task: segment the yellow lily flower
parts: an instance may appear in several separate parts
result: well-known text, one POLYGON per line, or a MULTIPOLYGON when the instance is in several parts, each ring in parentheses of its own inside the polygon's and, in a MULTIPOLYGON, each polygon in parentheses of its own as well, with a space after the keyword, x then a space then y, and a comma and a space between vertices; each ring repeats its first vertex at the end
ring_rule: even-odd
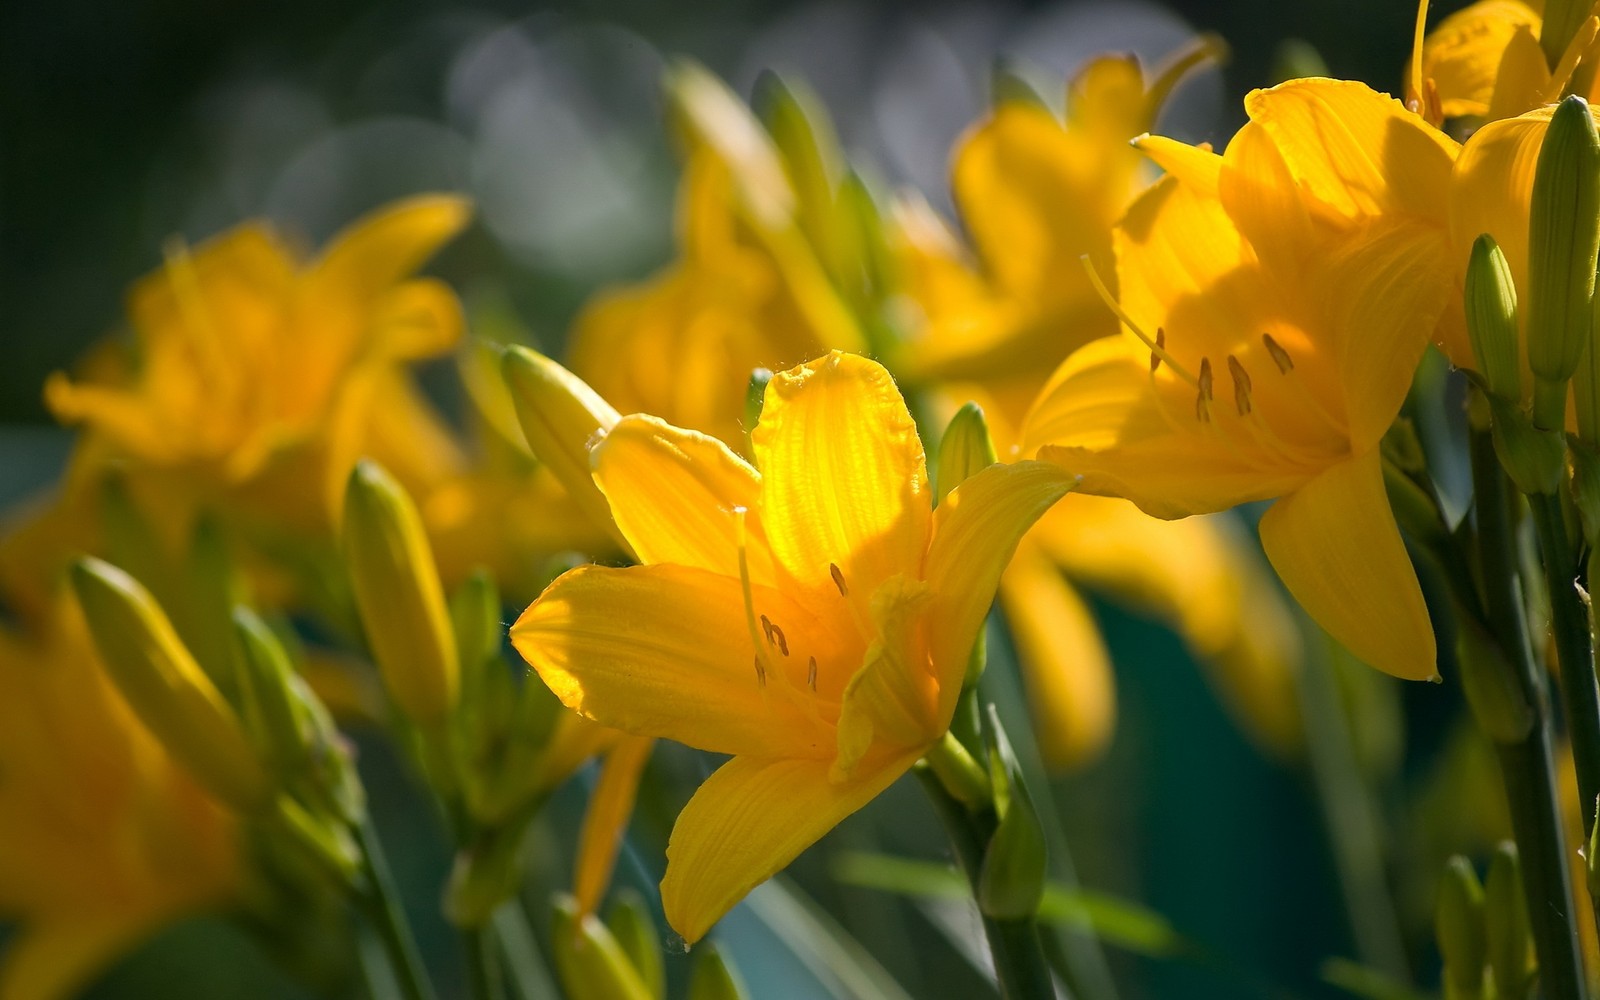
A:
POLYGON ((268 514, 274 523, 326 533, 335 521, 344 477, 361 453, 374 454, 374 428, 404 434, 402 454, 448 465, 459 461, 436 419, 398 373, 401 363, 446 353, 460 336, 461 318, 455 295, 440 281, 410 275, 468 219, 468 206, 458 197, 420 196, 378 211, 341 234, 313 262, 301 263, 263 222, 240 226, 191 252, 175 247, 163 268, 133 287, 128 310, 138 341, 137 365, 127 378, 111 382, 75 381, 58 372, 46 384, 46 401, 60 420, 89 427, 155 483, 164 500, 155 507, 183 538, 187 514, 203 501, 225 498, 232 509, 268 514))
POLYGON ((773 377, 753 439, 754 467, 715 439, 641 414, 622 418, 592 450, 594 476, 643 565, 628 568, 582 567, 560 577, 512 626, 512 642, 563 702, 581 714, 636 735, 668 738, 733 757, 702 786, 680 816, 671 839, 662 894, 668 922, 691 944, 743 896, 902 775, 947 731, 973 643, 1015 542, 1035 518, 1070 489, 1072 478, 1044 462, 991 466, 960 485, 933 511, 921 441, 888 371, 860 356, 836 352, 773 377))
POLYGON ((1361 659, 1396 676, 1421 680, 1435 676, 1435 642, 1420 590, 1385 494, 1378 444, 1403 402, 1413 371, 1450 297, 1443 217, 1456 145, 1398 103, 1355 82, 1299 79, 1246 97, 1250 120, 1221 155, 1161 138, 1140 143, 1170 174, 1137 201, 1114 236, 1121 303, 1132 337, 1108 338, 1078 351, 1058 370, 1029 418, 1026 447, 1083 475, 1086 492, 1126 497, 1156 517, 1175 518, 1281 497, 1259 524, 1267 555, 1288 588, 1316 620, 1361 659))
POLYGON ((100 668, 76 605, 64 605, 38 630, 0 632, 0 775, 0 918, 17 921, 19 932, 0 956, 0 1000, 48 1000, 77 993, 119 955, 163 923, 228 900, 240 883, 235 817, 206 794, 139 723, 100 668))
POLYGON ((909 378, 933 380, 1026 379, 1037 389, 1041 357, 1053 363, 1078 346, 1116 332, 1115 318, 1099 299, 1078 261, 1087 254, 1104 269, 1111 263, 1111 228, 1146 182, 1144 161, 1128 141, 1151 128, 1165 98, 1188 71, 1216 54, 1209 40, 1180 55, 1152 80, 1147 81, 1136 57, 1105 55, 1092 60, 1069 82, 1065 123, 1043 107, 1024 101, 1005 101, 960 141, 953 163, 952 192, 977 260, 969 262, 936 220, 912 204, 902 209, 907 268, 914 298, 924 306, 925 320, 892 366, 909 378))
POLYGON ((830 348, 857 349, 862 334, 798 227, 794 193, 766 132, 742 104, 704 72, 689 72, 675 93, 696 123, 677 207, 679 258, 663 272, 641 284, 601 293, 583 312, 574 325, 569 352, 570 369, 621 410, 655 413, 731 442, 742 440, 745 386, 754 367, 785 368, 817 356, 830 348))
MULTIPOLYGON (((1213 52, 1206 42, 1183 54, 1149 83, 1132 57, 1106 55, 1091 62, 1070 84, 1066 127, 1041 107, 1015 102, 1004 104, 964 139, 955 157, 955 196, 982 265, 971 264, 954 236, 923 202, 902 201, 893 233, 922 323, 902 358, 911 373, 936 378, 938 395, 955 405, 970 399, 982 405, 1001 455, 1015 454, 1023 418, 1047 378, 1044 373, 1083 343, 1116 333, 1117 319, 1095 292, 1078 259, 1085 254, 1109 269, 1113 225, 1145 185, 1141 156, 1128 141, 1150 126, 1164 98, 1185 72, 1213 52)), ((1298 641, 1281 599, 1222 524, 1205 518, 1163 523, 1123 502, 1074 494, 1052 508, 1024 538, 1002 580, 1000 597, 1014 634, 1044 757, 1056 770, 1079 766, 1103 752, 1115 725, 1115 695, 1110 656, 1078 587, 1089 586, 1159 615, 1179 630, 1246 731, 1268 750, 1291 754, 1299 745, 1293 669, 1299 658, 1298 641)))
POLYGON ((1445 18, 1423 39, 1421 18, 1426 12, 1426 1, 1419 12, 1419 31, 1408 82, 1408 102, 1434 124, 1462 116, 1492 121, 1513 116, 1559 99, 1581 63, 1592 66, 1599 55, 1594 48, 1600 25, 1592 16, 1583 22, 1553 70, 1539 41, 1543 24, 1540 8, 1518 0, 1479 0, 1445 18))

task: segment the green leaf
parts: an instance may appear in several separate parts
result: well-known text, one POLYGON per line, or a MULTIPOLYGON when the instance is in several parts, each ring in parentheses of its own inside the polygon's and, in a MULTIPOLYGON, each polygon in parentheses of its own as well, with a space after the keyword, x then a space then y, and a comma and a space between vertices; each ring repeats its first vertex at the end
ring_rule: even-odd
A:
POLYGON ((1320 970, 1320 975, 1324 982, 1354 996, 1370 1000, 1434 1000, 1428 994, 1417 991, 1390 978, 1386 974, 1344 958, 1332 958, 1324 962, 1320 970))

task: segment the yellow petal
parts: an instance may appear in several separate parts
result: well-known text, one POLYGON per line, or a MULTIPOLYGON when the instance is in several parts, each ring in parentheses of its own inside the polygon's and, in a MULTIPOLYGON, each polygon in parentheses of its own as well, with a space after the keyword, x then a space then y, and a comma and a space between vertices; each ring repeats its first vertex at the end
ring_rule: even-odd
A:
POLYGON ((1025 543, 1038 547, 1073 582, 1169 622, 1201 664, 1219 694, 1249 733, 1267 748, 1287 754, 1297 745, 1299 731, 1294 678, 1299 659, 1298 638, 1287 607, 1259 559, 1248 552, 1229 518, 1200 516, 1170 521, 1151 519, 1123 500, 1073 494, 1042 518, 1025 543))
POLYGON ((79 993, 121 953, 130 947, 155 919, 151 916, 88 914, 77 913, 32 923, 0 952, 0 1000, 64 1000, 79 993))
POLYGON ((404 282, 388 295, 379 307, 373 319, 374 350, 385 359, 416 360, 440 356, 451 350, 460 340, 465 325, 459 299, 449 285, 436 279, 425 278, 404 282))
POLYGON ((1436 644, 1418 580, 1402 541, 1385 492, 1378 450, 1374 448, 1363 456, 1335 466, 1272 507, 1260 522, 1261 539, 1271 562, 1290 591, 1315 621, 1359 658, 1381 670, 1403 679, 1424 680, 1436 676, 1436 644))
MULTIPOLYGON (((1506 51, 1520 27, 1530 39, 1535 39, 1541 20, 1537 13, 1519 0, 1481 0, 1448 16, 1428 35, 1422 51, 1423 78, 1432 80, 1438 92, 1443 113, 1447 118, 1486 115, 1496 88, 1506 51)), ((1541 67, 1546 65, 1543 53, 1535 45, 1541 67)))
POLYGON ((879 763, 884 753, 894 754, 935 741, 949 725, 939 718, 939 679, 930 672, 926 633, 920 627, 934 597, 926 582, 897 576, 882 584, 872 596, 871 613, 879 635, 866 652, 864 663, 844 689, 837 729, 838 754, 833 773, 836 780, 846 780, 864 759, 869 767, 879 763))
POLYGON ((1518 26, 1508 41, 1499 63, 1493 91, 1485 114, 1491 121, 1515 116, 1537 107, 1551 82, 1550 68, 1534 30, 1527 26, 1518 26))
POLYGON ((847 816, 861 808, 902 775, 921 754, 920 748, 873 770, 862 769, 849 781, 837 784, 829 781, 829 761, 799 759, 777 760, 737 757, 725 764, 702 785, 678 817, 667 848, 668 867, 660 887, 667 923, 691 945, 751 890, 783 868, 847 816))
POLYGON ((1504 254, 1517 288, 1527 290, 1528 234, 1527 230, 1532 187, 1538 156, 1551 116, 1551 109, 1542 109, 1518 117, 1492 122, 1479 129, 1464 147, 1453 174, 1450 225, 1452 262, 1458 271, 1464 272, 1472 243, 1484 232, 1492 235, 1504 254))
POLYGON ((606 756, 599 778, 591 794, 580 832, 574 879, 574 894, 581 915, 595 913, 610 881, 619 848, 633 810, 641 776, 654 744, 652 739, 633 737, 622 740, 606 756))
POLYGON ((756 650, 745 621, 743 592, 738 579, 685 567, 662 565, 624 568, 582 567, 562 575, 518 620, 511 630, 512 643, 566 706, 601 723, 636 735, 663 737, 715 752, 799 756, 832 756, 833 733, 817 716, 806 681, 808 657, 835 663, 834 649, 811 645, 827 632, 778 591, 754 587, 755 611, 782 625, 790 655, 770 659, 784 674, 762 682, 756 664, 756 650))
POLYGON ((1124 139, 1145 129, 1148 111, 1143 74, 1138 58, 1130 54, 1099 56, 1091 60, 1069 81, 1066 110, 1069 127, 1098 131, 1105 135, 1124 139))
POLYGON ((1173 518, 1224 510, 1242 503, 1282 495, 1314 476, 1317 468, 1269 464, 1205 430, 1194 418, 1194 391, 1174 380, 1150 377, 1147 354, 1123 338, 1108 338, 1083 347, 1063 364, 1036 403, 1025 428, 1023 452, 1058 464, 1082 477, 1079 492, 1125 497, 1154 517, 1173 518))
POLYGON ((762 416, 752 436, 752 447, 763 478, 762 515, 771 550, 787 574, 804 589, 819 596, 838 593, 830 564, 841 572, 850 596, 862 608, 877 584, 898 573, 915 573, 929 542, 931 499, 922 444, 906 406, 888 371, 872 360, 837 352, 773 377, 767 386, 762 416))
POLYGON ((966 480, 945 497, 934 515, 933 538, 928 550, 925 577, 934 588, 935 600, 928 619, 928 644, 939 689, 939 730, 948 726, 970 654, 993 600, 1002 574, 1020 539, 1040 516, 1074 487, 1075 478, 1051 464, 1032 461, 992 465, 966 480))
POLYGON ((1246 108, 1252 121, 1267 132, 1301 191, 1327 212, 1348 221, 1385 214, 1410 214, 1441 221, 1447 218, 1448 177, 1459 145, 1396 101, 1357 82, 1319 79, 1295 80, 1247 95, 1246 108))
POLYGON ((739 511, 744 511, 745 527, 743 535, 750 575, 756 584, 774 585, 772 561, 759 520, 760 474, 715 438, 671 425, 650 415, 624 416, 590 452, 595 481, 605 495, 613 517, 642 563, 693 566, 729 576, 739 576, 739 511))
POLYGON ((1376 232, 1367 231, 1342 245, 1330 248, 1315 277, 1321 298, 1322 320, 1336 336, 1339 384, 1343 388, 1351 447, 1358 452, 1375 445, 1392 424, 1408 391, 1418 364, 1449 297, 1455 294, 1449 270, 1444 231, 1429 226, 1403 225, 1376 232))
POLYGON ((1110 742, 1115 722, 1115 690, 1110 659, 1098 626, 1084 601, 1061 576, 1061 571, 1042 556, 1037 547, 1024 540, 1002 578, 999 597, 1018 652, 1040 748, 1047 766, 1058 773, 1092 762, 1110 742))
POLYGON ((471 207, 467 200, 458 196, 430 194, 411 197, 382 207, 349 226, 334 238, 308 275, 308 295, 330 294, 368 300, 414 273, 434 253, 465 226, 470 219, 471 207))
POLYGON ((1064 299, 1091 294, 1076 262, 1085 253, 1104 260, 1109 250, 1109 229, 1128 201, 1138 157, 1126 144, 1132 130, 1115 138, 1070 134, 1045 110, 1028 104, 1005 103, 959 147, 952 179, 954 197, 978 254, 995 283, 1006 292, 1038 298, 1064 299))
POLYGON ((1144 135, 1134 140, 1134 146, 1148 157, 1167 174, 1176 177, 1181 183, 1207 198, 1216 196, 1223 162, 1223 158, 1206 146, 1195 146, 1162 136, 1144 135))

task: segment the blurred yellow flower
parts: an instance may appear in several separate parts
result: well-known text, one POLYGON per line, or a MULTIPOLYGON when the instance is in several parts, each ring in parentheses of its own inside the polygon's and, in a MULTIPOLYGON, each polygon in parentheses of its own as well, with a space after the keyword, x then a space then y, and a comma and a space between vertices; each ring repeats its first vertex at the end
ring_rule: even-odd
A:
POLYGON ((733 442, 742 441, 745 387, 753 368, 787 368, 834 348, 850 350, 861 346, 861 332, 798 226, 796 196, 770 138, 744 105, 704 71, 680 69, 669 89, 692 123, 678 210, 679 258, 661 273, 641 284, 604 292, 576 320, 569 353, 570 369, 622 412, 648 412, 733 442))
POLYGON ((560 577, 512 628, 513 643, 567 706, 614 728, 734 755, 693 797, 674 828, 662 890, 668 921, 689 943, 699 939, 736 901, 903 774, 948 728, 972 646, 1017 538, 1072 485, 1070 477, 1043 462, 991 466, 959 487, 934 512, 916 428, 887 370, 859 356, 834 353, 773 378, 752 440, 755 468, 713 438, 642 415, 622 418, 593 450, 594 475, 643 565, 621 569, 585 566, 560 577))
POLYGON ((1407 101, 1434 124, 1457 117, 1475 117, 1491 121, 1516 115, 1559 99, 1578 69, 1580 61, 1592 64, 1595 56, 1590 50, 1600 26, 1592 17, 1586 18, 1553 69, 1539 41, 1543 25, 1539 8, 1518 0, 1479 0, 1443 19, 1415 50, 1408 85, 1407 101))
POLYGON ((36 631, 0 631, 0 827, 0 917, 18 922, 19 932, 0 956, 0 999, 44 1000, 75 994, 115 958, 167 920, 227 901, 240 882, 234 817, 204 793, 137 720, 100 669, 77 607, 65 604, 36 631))
POLYGON ((1351 81, 1299 80, 1248 96, 1250 120, 1221 155, 1160 138, 1140 143, 1170 174, 1139 199, 1116 230, 1115 245, 1121 304, 1131 336, 1103 339, 1075 353, 1056 374, 1030 415, 1025 446, 1083 475, 1085 492, 1129 498, 1155 517, 1177 518, 1278 496, 1259 526, 1268 557, 1289 589, 1321 625, 1367 663, 1403 678, 1435 676, 1435 643, 1419 586, 1388 504, 1377 445, 1398 412, 1419 359, 1451 293, 1444 226, 1455 144, 1394 101, 1351 81))
POLYGON ((317 259, 302 263, 264 222, 243 225, 194 250, 172 247, 165 267, 133 286, 128 311, 137 339, 135 355, 122 379, 75 381, 58 372, 46 384, 46 401, 60 420, 89 427, 162 499, 151 506, 176 538, 186 537, 187 518, 203 502, 224 500, 235 513, 270 515, 274 524, 326 533, 334 523, 346 473, 360 455, 397 449, 396 470, 452 464, 460 460, 427 405, 405 380, 400 364, 448 352, 461 334, 460 309, 453 292, 440 281, 411 275, 467 221, 469 208, 459 197, 423 195, 382 209, 344 231, 317 259))

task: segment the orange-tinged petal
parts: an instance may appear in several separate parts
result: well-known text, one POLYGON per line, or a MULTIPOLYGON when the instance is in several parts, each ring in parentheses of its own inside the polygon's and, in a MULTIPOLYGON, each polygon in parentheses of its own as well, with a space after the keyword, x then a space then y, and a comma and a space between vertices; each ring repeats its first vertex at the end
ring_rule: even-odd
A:
POLYGON ((580 831, 574 879, 574 894, 581 915, 595 913, 610 881, 619 848, 633 810, 641 776, 654 744, 654 739, 631 737, 620 741, 606 756, 599 779, 592 792, 580 831))
POLYGON ((697 941, 748 892, 786 866, 842 820, 885 790, 921 756, 922 747, 873 769, 860 769, 849 781, 835 783, 829 779, 830 762, 822 760, 737 757, 722 766, 696 792, 677 819, 667 848, 668 866, 660 888, 667 921, 688 945, 697 941))
POLYGON ((1314 476, 1317 467, 1269 464, 1260 456, 1253 457, 1217 434, 1206 433, 1194 416, 1194 390, 1170 378, 1150 376, 1148 354, 1125 338, 1108 338, 1083 347, 1063 364, 1036 403, 1025 428, 1023 452, 1058 464, 1082 477, 1079 492, 1128 498, 1154 517, 1174 518, 1223 510, 1244 502, 1280 496, 1314 476))
POLYGON ((1435 639, 1417 577, 1407 554, 1386 495, 1378 450, 1374 449, 1358 458, 1336 465, 1271 507, 1258 526, 1266 553, 1285 584, 1313 619, 1361 660, 1402 679, 1425 680, 1437 675, 1435 639))
POLYGON ((108 965, 160 919, 155 914, 74 914, 44 919, 27 926, 0 954, 0 1000, 64 1000, 81 992, 108 965))
POLYGON ((772 378, 767 387, 762 416, 752 436, 752 447, 763 478, 762 517, 770 548, 786 573, 802 588, 820 597, 838 593, 830 563, 841 572, 851 598, 864 613, 867 599, 879 583, 899 573, 916 573, 929 542, 931 499, 923 448, 915 425, 888 371, 868 358, 836 352, 772 378))
MULTIPOLYGON (((1481 0, 1444 18, 1428 36, 1422 50, 1422 77, 1433 81, 1438 93, 1443 113, 1446 118, 1487 115, 1499 79, 1506 50, 1519 30, 1535 41, 1541 19, 1535 11, 1519 0, 1481 0)), ((1535 46, 1541 67, 1546 65, 1543 52, 1535 46)))
POLYGON ((1411 385, 1413 374, 1454 289, 1449 270, 1445 235, 1440 229, 1419 225, 1404 225, 1361 235, 1330 251, 1315 276, 1322 296, 1322 319, 1337 337, 1339 385, 1343 388, 1351 447, 1358 452, 1375 445, 1392 424, 1411 385))
POLYGON ((602 724, 637 735, 668 738, 712 752, 792 756, 832 756, 833 734, 818 717, 805 686, 808 657, 837 662, 836 650, 810 645, 827 631, 813 625, 809 615, 778 591, 754 587, 755 611, 782 625, 790 655, 770 658, 786 675, 761 680, 739 579, 686 567, 662 565, 623 568, 581 567, 560 576, 511 628, 512 643, 566 706, 602 724))
POLYGON ((697 432, 680 429, 652 416, 636 415, 622 418, 590 452, 595 481, 605 495, 618 527, 631 543, 640 561, 647 564, 667 563, 697 567, 729 576, 739 575, 739 511, 744 511, 745 527, 743 537, 751 579, 769 587, 775 582, 771 558, 759 520, 760 475, 719 440, 697 432))
POLYGON ((1094 760, 1110 742, 1115 722, 1115 689, 1110 659, 1097 624, 1085 603, 1052 563, 1043 557, 1036 546, 1024 539, 999 585, 1001 602, 1018 651, 1040 750, 1052 771, 1066 771, 1094 760))
POLYGON ((1162 136, 1142 135, 1132 143, 1167 174, 1175 177, 1186 186, 1206 197, 1214 197, 1217 191, 1224 158, 1207 147, 1195 146, 1162 136))
POLYGON ((1237 720, 1265 747, 1287 755, 1299 743, 1299 725, 1294 678, 1300 657, 1297 634, 1284 601, 1260 560, 1248 551, 1230 519, 1201 516, 1169 521, 1152 519, 1124 500, 1077 494, 1066 498, 1041 519, 1024 544, 1042 550, 1059 573, 1075 583, 1162 618, 1178 631, 1237 720))
POLYGON ((864 661, 844 690, 837 730, 838 753, 834 769, 835 780, 846 780, 865 759, 869 767, 882 761, 868 758, 872 751, 895 753, 934 741, 949 725, 939 717, 940 679, 928 670, 927 638, 921 626, 935 596, 924 581, 897 576, 882 584, 872 596, 871 613, 879 635, 867 650, 864 661))
POLYGON ((954 196, 978 254, 998 287, 1011 294, 1058 299, 1089 293, 1075 261, 1086 252, 1103 259, 1109 248, 1109 229, 1126 204, 1138 157, 1124 145, 1129 132, 1113 141, 1069 133, 1045 110, 1026 103, 1005 103, 959 147, 952 179, 954 196))
POLYGON ((1000 578, 1020 539, 1041 515, 1075 486, 1075 477, 1048 463, 1029 461, 992 465, 967 479, 947 495, 933 515, 933 538, 928 550, 925 575, 936 595, 928 619, 928 645, 939 690, 939 729, 948 726, 974 642, 995 597, 1000 578))
POLYGON ((470 219, 471 205, 466 199, 451 195, 428 194, 413 197, 384 206, 352 224, 335 237, 308 275, 308 292, 367 300, 411 275, 447 241, 457 234, 470 219))
POLYGON ((1353 81, 1308 79, 1290 81, 1273 88, 1251 92, 1244 101, 1251 120, 1268 133, 1300 190, 1330 213, 1347 220, 1393 213, 1412 214, 1441 221, 1447 217, 1448 178, 1458 145, 1394 99, 1353 81))

